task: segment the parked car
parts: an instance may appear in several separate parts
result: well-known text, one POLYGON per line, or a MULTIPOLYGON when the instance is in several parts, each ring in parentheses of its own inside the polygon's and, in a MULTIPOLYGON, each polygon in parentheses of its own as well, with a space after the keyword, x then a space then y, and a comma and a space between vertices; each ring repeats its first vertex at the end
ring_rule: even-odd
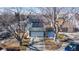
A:
POLYGON ((70 43, 70 44, 65 47, 65 51, 79 51, 79 43, 73 42, 70 43))

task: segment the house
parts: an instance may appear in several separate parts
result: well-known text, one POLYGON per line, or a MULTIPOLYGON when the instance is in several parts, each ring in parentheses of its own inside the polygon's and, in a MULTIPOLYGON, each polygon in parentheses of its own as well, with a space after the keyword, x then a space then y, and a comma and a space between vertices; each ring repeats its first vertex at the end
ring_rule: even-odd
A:
POLYGON ((62 24, 61 28, 62 32, 72 32, 70 33, 75 32, 79 32, 79 29, 77 28, 76 27, 73 23, 68 20, 67 20, 62 24))
POLYGON ((29 18, 28 23, 30 27, 29 28, 29 33, 30 37, 44 37, 44 33, 45 29, 44 30, 43 20, 39 18, 38 17, 33 15, 34 16, 29 16, 29 18))

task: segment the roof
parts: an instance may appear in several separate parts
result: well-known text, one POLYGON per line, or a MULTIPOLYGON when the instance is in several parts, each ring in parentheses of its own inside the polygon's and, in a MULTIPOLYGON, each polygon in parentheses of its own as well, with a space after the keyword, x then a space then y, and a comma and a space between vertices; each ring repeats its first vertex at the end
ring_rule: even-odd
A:
POLYGON ((29 19, 30 22, 34 23, 38 22, 37 23, 39 22, 42 23, 44 22, 40 19, 29 19))
POLYGON ((34 21, 39 22, 37 21, 44 23, 48 23, 51 19, 50 18, 43 15, 30 15, 28 16, 29 22, 33 21, 36 22, 34 21))

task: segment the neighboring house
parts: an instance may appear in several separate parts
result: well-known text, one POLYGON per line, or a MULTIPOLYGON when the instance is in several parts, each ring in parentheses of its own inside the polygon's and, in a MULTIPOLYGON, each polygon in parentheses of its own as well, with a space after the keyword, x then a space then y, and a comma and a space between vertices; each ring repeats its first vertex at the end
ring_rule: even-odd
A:
POLYGON ((65 21, 61 28, 63 32, 79 32, 79 30, 72 22, 66 21, 65 21))
POLYGON ((79 27, 78 22, 78 17, 79 19, 78 15, 74 16, 73 14, 72 17, 72 18, 68 20, 67 19, 65 20, 65 18, 61 17, 60 17, 57 19, 59 23, 59 26, 63 21, 64 19, 65 21, 64 22, 60 27, 61 30, 59 31, 66 32, 79 32, 79 28, 77 27, 79 27))
POLYGON ((73 24, 68 21, 65 21, 61 28, 62 28, 62 31, 65 32, 73 32, 75 30, 73 29, 75 26, 73 24))

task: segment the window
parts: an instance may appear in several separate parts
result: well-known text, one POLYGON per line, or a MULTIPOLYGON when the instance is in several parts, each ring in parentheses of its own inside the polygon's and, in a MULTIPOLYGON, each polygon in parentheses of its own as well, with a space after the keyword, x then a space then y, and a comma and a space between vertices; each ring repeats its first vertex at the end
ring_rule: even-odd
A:
POLYGON ((30 34, 31 37, 44 37, 44 32, 40 31, 31 31, 30 34))

